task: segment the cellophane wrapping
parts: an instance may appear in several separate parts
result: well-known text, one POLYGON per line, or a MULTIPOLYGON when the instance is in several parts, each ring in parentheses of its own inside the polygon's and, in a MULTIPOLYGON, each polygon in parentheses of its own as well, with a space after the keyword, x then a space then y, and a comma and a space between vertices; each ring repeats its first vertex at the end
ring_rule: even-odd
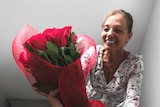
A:
POLYGON ((79 35, 81 34, 76 35, 77 37, 77 48, 79 48, 80 56, 77 60, 66 66, 62 66, 54 65, 39 57, 26 50, 26 48, 24 48, 24 44, 26 40, 27 40, 31 37, 36 34, 38 34, 38 30, 32 27, 31 25, 27 24, 18 33, 15 37, 12 44, 12 50, 14 58, 19 68, 23 73, 26 77, 34 90, 39 94, 44 95, 42 96, 47 96, 50 91, 58 88, 59 90, 60 95, 59 96, 61 100, 65 107, 104 107, 104 105, 99 101, 91 101, 87 98, 86 89, 86 78, 89 73, 94 65, 96 61, 97 55, 96 49, 96 45, 93 39, 90 37, 86 35, 79 35), (24 62, 23 64, 21 60, 19 60, 22 56, 24 61, 25 59, 29 64, 29 68, 26 68, 24 62), (38 90, 42 87, 43 87, 41 91, 38 90))

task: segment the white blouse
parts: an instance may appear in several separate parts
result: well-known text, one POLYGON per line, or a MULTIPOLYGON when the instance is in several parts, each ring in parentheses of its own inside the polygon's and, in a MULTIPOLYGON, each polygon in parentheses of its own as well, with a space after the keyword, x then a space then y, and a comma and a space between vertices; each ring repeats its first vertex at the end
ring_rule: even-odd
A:
POLYGON ((101 46, 97 48, 98 50, 98 56, 96 64, 93 69, 88 76, 86 88, 86 91, 89 99, 92 100, 99 100, 103 102, 107 107, 138 107, 139 105, 139 100, 141 92, 141 87, 143 75, 143 69, 144 71, 142 57, 141 55, 133 54, 131 53, 121 64, 114 74, 114 78, 108 83, 106 82, 102 66, 103 66, 102 59, 102 46, 101 46))

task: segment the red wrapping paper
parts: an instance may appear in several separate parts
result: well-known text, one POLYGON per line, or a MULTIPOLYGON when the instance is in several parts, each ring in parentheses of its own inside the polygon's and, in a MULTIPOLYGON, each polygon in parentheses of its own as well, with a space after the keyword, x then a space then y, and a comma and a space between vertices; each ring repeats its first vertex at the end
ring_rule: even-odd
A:
POLYGON ((89 101, 86 94, 85 81, 86 77, 92 68, 96 61, 97 54, 96 51, 96 45, 95 43, 89 36, 85 35, 77 35, 78 46, 82 48, 80 52, 81 52, 80 58, 70 64, 66 66, 60 66, 54 65, 35 55, 25 49, 23 43, 33 35, 38 34, 38 31, 29 25, 27 25, 22 29, 21 29, 14 39, 13 41, 12 48, 13 55, 17 64, 20 69, 25 75, 30 83, 33 89, 40 94, 46 96, 48 92, 57 88, 59 89, 61 99, 65 107, 106 107, 99 101, 89 101), (36 88, 42 86, 46 86, 48 85, 53 87, 48 87, 43 91, 45 92, 39 92, 36 88), (30 66, 30 70, 25 67, 25 63, 28 64, 29 62, 30 66), (22 58, 24 63, 21 62, 22 58), (21 61, 19 58, 22 57, 21 61))

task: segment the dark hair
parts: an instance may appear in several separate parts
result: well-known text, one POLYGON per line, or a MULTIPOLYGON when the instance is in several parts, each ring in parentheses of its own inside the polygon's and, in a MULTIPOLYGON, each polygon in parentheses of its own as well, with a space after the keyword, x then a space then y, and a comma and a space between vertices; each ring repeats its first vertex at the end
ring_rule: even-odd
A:
POLYGON ((120 15, 124 16, 124 19, 125 17, 127 21, 127 25, 128 33, 132 32, 133 23, 133 19, 131 14, 127 12, 122 9, 116 9, 118 10, 113 10, 107 14, 104 18, 102 22, 102 27, 103 27, 105 22, 108 18, 108 17, 118 14, 122 14, 120 15))

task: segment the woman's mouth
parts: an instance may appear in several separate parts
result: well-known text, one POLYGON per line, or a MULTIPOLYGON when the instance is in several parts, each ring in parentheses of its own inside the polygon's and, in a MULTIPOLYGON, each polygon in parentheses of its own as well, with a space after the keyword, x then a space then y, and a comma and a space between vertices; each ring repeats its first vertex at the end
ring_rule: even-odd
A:
POLYGON ((114 40, 107 40, 106 43, 108 45, 112 45, 116 43, 116 41, 114 40))

